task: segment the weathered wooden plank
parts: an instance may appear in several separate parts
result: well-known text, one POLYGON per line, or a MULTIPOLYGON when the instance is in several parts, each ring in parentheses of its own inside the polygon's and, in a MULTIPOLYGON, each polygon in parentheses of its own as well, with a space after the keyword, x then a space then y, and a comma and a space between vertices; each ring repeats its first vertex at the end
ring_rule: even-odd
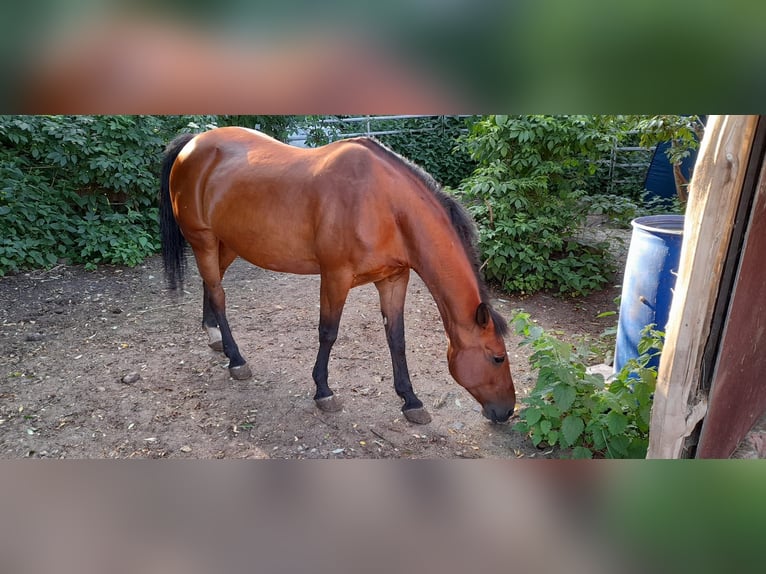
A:
POLYGON ((700 366, 706 340, 709 333, 722 270, 738 205, 757 122, 759 116, 709 116, 690 187, 690 199, 687 209, 678 276, 666 331, 666 337, 653 404, 649 446, 647 458, 680 458, 684 439, 707 412, 706 396, 698 391, 700 366))
POLYGON ((735 283, 714 372, 708 401, 709 407, 704 421, 696 454, 697 458, 727 458, 732 454, 741 440, 766 408, 766 387, 763 383, 763 374, 766 370, 766 268, 763 261, 766 250, 766 174, 762 169, 750 216, 735 283))

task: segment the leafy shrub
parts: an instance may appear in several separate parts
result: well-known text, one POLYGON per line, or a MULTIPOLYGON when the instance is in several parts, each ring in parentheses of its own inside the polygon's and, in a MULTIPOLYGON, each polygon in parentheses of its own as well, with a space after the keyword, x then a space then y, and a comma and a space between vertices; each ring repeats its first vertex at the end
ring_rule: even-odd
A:
POLYGON ((25 268, 46 267, 63 260, 93 266, 100 263, 136 265, 159 248, 156 220, 156 173, 160 154, 168 131, 175 128, 183 120, 150 116, 2 116, 0 120, 0 213, 4 222, 0 248, 0 275, 25 268))
POLYGON ((595 170, 594 160, 610 150, 615 138, 608 122, 585 116, 491 116, 473 124, 471 132, 460 145, 479 165, 476 171, 458 187, 457 192, 469 207, 479 226, 480 246, 486 259, 485 276, 510 291, 531 292, 546 289, 574 295, 584 294, 602 287, 610 280, 614 267, 605 243, 587 243, 577 237, 587 212, 581 199, 586 195, 585 178, 595 170))
POLYGON ((134 208, 152 205, 155 199, 157 158, 164 145, 163 121, 153 116, 33 116, 7 117, 0 119, 0 143, 4 158, 16 164, 24 171, 35 171, 57 189, 63 187, 83 194, 104 194, 113 202, 129 205, 134 208))
POLYGON ((0 175, 4 187, 0 189, 0 215, 5 223, 0 244, 0 275, 28 268, 50 267, 62 259, 74 263, 85 263, 89 269, 103 263, 137 265, 150 254, 158 251, 159 245, 156 230, 157 208, 153 206, 139 211, 128 208, 125 212, 114 212, 104 196, 80 195, 68 189, 61 188, 54 190, 44 181, 22 174, 12 168, 1 168, 0 175), (16 193, 13 184, 26 186, 23 193, 16 193))
POLYGON ((447 187, 456 187, 476 169, 476 164, 465 151, 457 147, 458 138, 465 132, 470 120, 465 118, 442 116, 391 121, 391 125, 386 123, 379 127, 383 130, 389 129, 406 130, 405 132, 382 135, 378 138, 398 153, 417 164, 433 176, 435 180, 447 187))
POLYGON ((645 211, 640 203, 628 197, 614 194, 601 194, 597 195, 590 195, 583 197, 582 202, 589 215, 601 215, 606 216, 611 223, 621 227, 629 227, 631 221, 637 217, 645 211))
POLYGON ((0 218, 3 222, 0 240, 0 275, 30 267, 47 267, 56 263, 60 257, 65 257, 74 244, 76 231, 68 222, 74 215, 71 205, 65 201, 49 201, 53 197, 58 199, 44 182, 26 176, 16 166, 0 164, 0 180, 2 184, 0 191, 0 218), (17 186, 25 186, 26 190, 22 193, 17 190, 17 186))
POLYGON ((158 219, 158 208, 152 207, 145 213, 130 210, 125 213, 100 213, 96 210, 89 211, 82 219, 77 228, 77 236, 76 247, 80 255, 75 261, 86 263, 86 268, 92 269, 98 264, 111 264, 133 266, 140 264, 148 255, 159 251, 160 245, 153 222, 158 219))
MULTIPOLYGON (((476 164, 465 151, 456 147, 459 137, 466 132, 473 118, 450 116, 436 116, 384 119, 370 116, 370 131, 376 133, 375 137, 398 153, 421 167, 434 177, 442 185, 455 187, 475 169, 476 164)), ((326 122, 327 116, 306 116, 302 121, 302 126, 307 135, 306 144, 315 147, 340 139, 348 134, 361 133, 366 132, 367 126, 356 122, 345 121, 343 116, 332 117, 333 123, 326 122)))
POLYGON ((595 455, 610 458, 644 458, 647 450, 651 403, 657 376, 656 368, 647 366, 650 359, 661 352, 663 333, 649 326, 644 330, 638 347, 639 357, 628 361, 611 382, 605 382, 603 375, 588 373, 586 365, 592 354, 588 346, 577 347, 557 339, 532 322, 527 313, 518 313, 512 321, 516 333, 524 337, 523 343, 531 346, 533 350, 530 362, 538 371, 537 382, 519 415, 520 420, 513 429, 529 434, 533 444, 568 449, 572 458, 591 458, 595 455))
POLYGON ((286 115, 216 115, 214 116, 204 116, 206 123, 213 124, 219 126, 238 126, 256 129, 273 137, 281 141, 286 141, 289 134, 295 126, 298 120, 298 116, 286 115))
POLYGON ((0 116, 0 216, 3 224, 0 239, 0 275, 27 268, 48 267, 62 260, 74 263, 83 263, 90 268, 102 263, 136 265, 160 249, 157 216, 158 173, 162 150, 167 142, 180 131, 195 132, 220 125, 239 124, 258 125, 267 133, 284 136, 293 116, 0 116))
POLYGON ((644 191, 638 201, 624 196, 612 194, 589 195, 582 198, 582 204, 590 215, 605 215, 611 223, 620 227, 629 227, 632 220, 639 217, 657 214, 665 214, 672 213, 683 214, 684 208, 677 197, 668 200, 644 191))

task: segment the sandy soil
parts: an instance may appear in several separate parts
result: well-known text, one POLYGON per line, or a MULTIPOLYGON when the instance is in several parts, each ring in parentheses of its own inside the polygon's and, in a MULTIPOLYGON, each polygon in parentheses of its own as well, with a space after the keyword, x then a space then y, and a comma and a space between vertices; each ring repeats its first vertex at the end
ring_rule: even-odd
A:
MULTIPOLYGON (((226 358, 207 347, 207 337, 201 328, 201 286, 192 263, 185 293, 175 297, 165 289, 160 260, 154 257, 138 268, 103 267, 92 273, 74 265, 0 278, 0 457, 89 458, 501 458, 552 456, 550 452, 537 449, 510 424, 494 425, 481 416, 478 403, 448 375, 446 360, 446 339, 434 301, 418 276, 412 275, 406 311, 408 358, 415 390, 433 417, 431 424, 419 426, 404 420, 392 383, 390 360, 374 287, 366 286, 351 291, 330 363, 331 386, 345 405, 341 413, 322 413, 314 407, 311 373, 317 347, 319 277, 274 274, 237 260, 225 278, 230 321, 241 350, 253 369, 253 379, 235 382, 228 375, 226 358)), ((597 319, 597 313, 615 309, 616 287, 582 299, 560 299, 544 293, 528 297, 497 295, 496 306, 508 319, 518 307, 527 311, 545 328, 560 331, 564 337, 597 336, 615 321, 614 317, 597 319)), ((532 383, 527 351, 512 335, 507 342, 519 398, 525 396, 532 383)))

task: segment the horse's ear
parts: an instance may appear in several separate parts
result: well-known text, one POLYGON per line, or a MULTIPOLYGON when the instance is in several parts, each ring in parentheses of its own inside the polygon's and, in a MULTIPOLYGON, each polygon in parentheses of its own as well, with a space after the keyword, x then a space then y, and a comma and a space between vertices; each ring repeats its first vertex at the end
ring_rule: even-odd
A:
POLYGON ((478 306, 476 310, 475 318, 478 325, 482 328, 486 328, 490 321, 491 316, 489 307, 486 303, 482 302, 478 306))

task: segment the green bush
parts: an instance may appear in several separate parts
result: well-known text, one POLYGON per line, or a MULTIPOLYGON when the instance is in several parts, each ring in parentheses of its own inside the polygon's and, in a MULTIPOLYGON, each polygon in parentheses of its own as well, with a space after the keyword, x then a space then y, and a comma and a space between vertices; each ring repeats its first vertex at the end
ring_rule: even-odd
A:
MULTIPOLYGON (((389 119, 382 119, 371 116, 369 120, 370 131, 377 134, 376 138, 399 154, 423 168, 438 182, 445 186, 455 187, 475 169, 476 164, 465 151, 457 148, 458 138, 467 131, 474 117, 442 116, 432 116, 389 119)), ((328 116, 305 116, 301 123, 307 134, 307 145, 315 147, 340 139, 347 134, 366 133, 367 125, 356 122, 345 121, 343 116, 332 117, 333 123, 326 122, 328 116)))
POLYGON ((219 125, 245 124, 251 127, 258 125, 267 133, 285 137, 293 116, 0 116, 0 215, 2 222, 0 241, 0 275, 29 268, 49 267, 61 260, 85 264, 89 269, 101 264, 137 265, 160 248, 157 215, 158 174, 162 151, 167 142, 180 131, 195 132, 219 125))
POLYGON ((0 192, 0 216, 4 222, 0 248, 0 275, 25 269, 49 267, 62 260, 74 263, 84 263, 89 268, 105 263, 135 266, 160 248, 156 231, 157 208, 153 206, 137 210, 128 207, 122 212, 114 211, 104 196, 82 195, 65 188, 54 189, 45 182, 22 174, 11 168, 0 168, 0 178, 4 182, 0 192), (24 193, 17 193, 14 184, 26 186, 24 193))
POLYGON ((4 223, 0 246, 0 275, 28 268, 48 267, 61 260, 93 266, 103 263, 135 265, 159 248, 157 228, 156 179, 159 157, 169 130, 177 127, 181 120, 174 118, 164 119, 151 116, 2 116, 0 120, 0 213, 4 223))
POLYGON ((612 224, 618 227, 629 228, 632 220, 638 217, 651 215, 672 213, 683 214, 684 208, 676 196, 670 201, 645 191, 641 195, 638 201, 625 196, 613 194, 587 195, 582 200, 583 205, 590 215, 605 215, 612 224))
POLYGON ((466 130, 470 122, 468 118, 441 116, 390 121, 378 127, 383 130, 389 129, 408 130, 402 133, 387 134, 379 136, 380 140, 402 156, 417 164, 433 176, 436 181, 447 187, 456 187, 476 169, 476 164, 464 150, 457 148, 458 139, 466 130))
POLYGON ((616 136, 610 123, 600 117, 572 116, 489 116, 473 125, 471 133, 462 140, 461 147, 480 165, 475 172, 458 187, 457 192, 468 206, 479 226, 480 246, 486 262, 484 271, 487 278, 497 282, 507 291, 524 292, 550 290, 576 295, 599 289, 608 283, 615 267, 604 242, 586 242, 579 234, 587 209, 581 200, 586 194, 585 179, 596 169, 594 161, 610 150, 616 136))
POLYGON ((296 125, 299 116, 285 115, 216 115, 214 116, 204 116, 205 123, 213 124, 219 126, 238 126, 256 129, 281 141, 286 141, 289 134, 296 125))
POLYGON ((588 345, 575 346, 557 339, 532 322, 527 313, 518 313, 512 321, 516 333, 524 337, 523 344, 530 345, 534 351, 529 361, 538 372, 536 385, 526 400, 514 429, 527 434, 535 446, 544 445, 565 449, 561 455, 576 458, 591 458, 595 456, 610 458, 644 458, 647 450, 652 398, 656 383, 657 368, 647 366, 650 359, 661 352, 663 333, 648 326, 642 333, 638 359, 630 359, 612 381, 606 383, 602 375, 587 373, 587 363, 594 355, 588 345))
POLYGON ((613 224, 619 227, 629 227, 632 220, 639 216, 643 211, 641 203, 625 196, 614 194, 587 195, 581 200, 589 215, 603 215, 613 224))

